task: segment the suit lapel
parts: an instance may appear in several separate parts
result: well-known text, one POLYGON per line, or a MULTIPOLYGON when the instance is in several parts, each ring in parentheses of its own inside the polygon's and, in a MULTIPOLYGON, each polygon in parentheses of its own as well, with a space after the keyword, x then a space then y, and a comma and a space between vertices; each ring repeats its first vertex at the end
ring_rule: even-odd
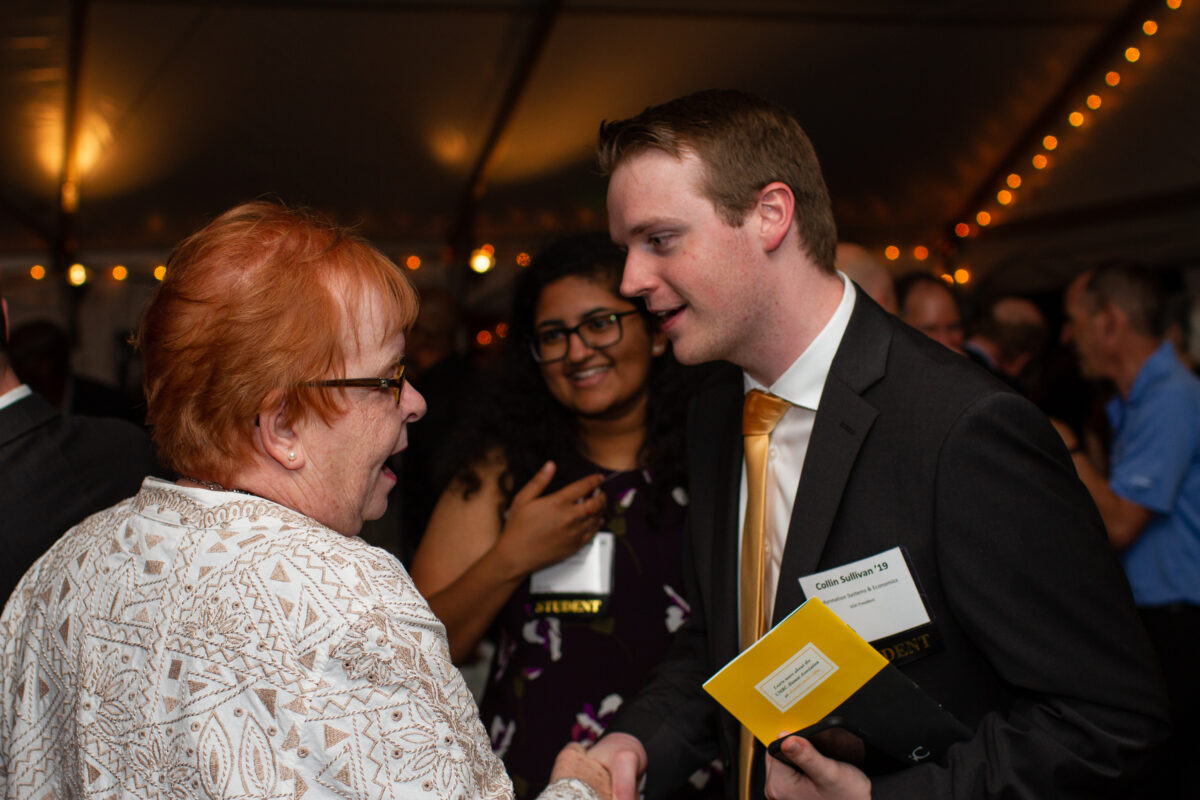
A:
POLYGON ((852 315, 833 362, 823 390, 794 504, 784 551, 774 608, 774 622, 778 622, 802 602, 803 596, 796 579, 815 571, 835 521, 842 497, 860 449, 877 415, 876 409, 861 394, 884 375, 892 331, 890 318, 859 288, 852 315))

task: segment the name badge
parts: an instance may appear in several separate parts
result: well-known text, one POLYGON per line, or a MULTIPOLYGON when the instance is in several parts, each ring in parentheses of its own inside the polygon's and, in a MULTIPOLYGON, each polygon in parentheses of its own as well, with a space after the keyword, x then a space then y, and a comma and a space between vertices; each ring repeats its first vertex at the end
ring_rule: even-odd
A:
POLYGON ((848 625, 893 662, 903 662, 940 648, 932 624, 932 620, 901 548, 895 547, 879 554, 801 578, 799 583, 807 598, 818 597, 848 625))
POLYGON ((590 543, 562 561, 534 572, 530 577, 530 591, 533 602, 533 614, 540 616, 546 615, 580 617, 600 616, 606 611, 612 588, 612 575, 615 538, 613 532, 601 531, 596 534, 590 543))

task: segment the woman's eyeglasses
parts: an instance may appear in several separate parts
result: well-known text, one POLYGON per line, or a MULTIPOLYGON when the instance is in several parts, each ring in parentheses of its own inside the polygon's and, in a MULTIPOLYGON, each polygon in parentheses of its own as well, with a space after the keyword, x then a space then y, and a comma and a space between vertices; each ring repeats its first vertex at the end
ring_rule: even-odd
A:
POLYGON ((564 359, 568 354, 571 335, 577 335, 585 346, 594 349, 601 349, 617 344, 623 337, 622 318, 640 312, 636 309, 622 312, 608 312, 584 318, 578 325, 569 328, 561 326, 543 328, 534 332, 530 338, 531 350, 534 360, 540 363, 554 362, 564 359))
POLYGON ((397 366, 391 378, 378 377, 374 378, 352 378, 319 380, 305 382, 305 386, 324 387, 351 387, 377 389, 381 391, 390 389, 393 393, 396 406, 399 407, 404 383, 405 364, 401 362, 397 366))

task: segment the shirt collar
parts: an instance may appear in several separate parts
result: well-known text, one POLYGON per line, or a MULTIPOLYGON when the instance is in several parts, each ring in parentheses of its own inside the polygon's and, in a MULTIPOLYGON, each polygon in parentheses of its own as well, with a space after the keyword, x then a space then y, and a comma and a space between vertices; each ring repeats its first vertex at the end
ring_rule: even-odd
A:
POLYGON ((19 401, 32 394, 32 390, 26 384, 22 384, 0 396, 0 409, 7 407, 19 401))
POLYGON ((1168 341, 1163 341, 1160 345, 1143 364, 1130 390, 1129 402, 1135 402, 1141 398, 1152 384, 1172 371, 1177 364, 1177 360, 1173 345, 1168 341))
POLYGON ((820 332, 803 352, 776 381, 768 390, 744 372, 744 389, 748 391, 755 388, 770 392, 788 401, 794 405, 809 409, 815 412, 818 408, 828 373, 850 319, 856 296, 854 284, 840 270, 838 274, 843 284, 843 294, 838 307, 820 332))

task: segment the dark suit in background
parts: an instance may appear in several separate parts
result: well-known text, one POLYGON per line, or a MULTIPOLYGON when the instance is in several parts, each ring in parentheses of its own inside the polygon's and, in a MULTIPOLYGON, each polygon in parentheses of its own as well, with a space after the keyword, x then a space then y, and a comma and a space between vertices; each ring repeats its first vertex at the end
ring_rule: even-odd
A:
POLYGON ((22 575, 63 533, 86 517, 136 493, 143 479, 156 470, 150 439, 143 429, 125 420, 62 416, 36 392, 0 410, 0 602, 5 602, 22 575))
MULTIPOLYGON (((895 321, 859 290, 851 319, 826 380, 793 510, 774 607, 775 623, 805 600, 796 579, 902 545, 923 593, 943 648, 899 667, 975 732, 974 738, 951 749, 945 764, 927 764, 873 777, 873 798, 1023 797, 1090 798, 1124 792, 1109 776, 1141 761, 1149 745, 1165 736, 1166 714, 1157 668, 1095 507, 1076 478, 1060 439, 1038 410, 966 360, 895 321)), ((738 497, 742 462, 741 415, 743 388, 740 370, 730 368, 696 395, 689 420, 691 550, 685 554, 688 596, 698 598, 670 656, 643 692, 626 702, 610 729, 635 734, 649 757, 648 796, 679 782, 717 749, 729 764, 736 764, 738 724, 703 692, 700 684, 738 653, 738 497)), ((755 797, 763 791, 763 749, 755 760, 755 797)))

